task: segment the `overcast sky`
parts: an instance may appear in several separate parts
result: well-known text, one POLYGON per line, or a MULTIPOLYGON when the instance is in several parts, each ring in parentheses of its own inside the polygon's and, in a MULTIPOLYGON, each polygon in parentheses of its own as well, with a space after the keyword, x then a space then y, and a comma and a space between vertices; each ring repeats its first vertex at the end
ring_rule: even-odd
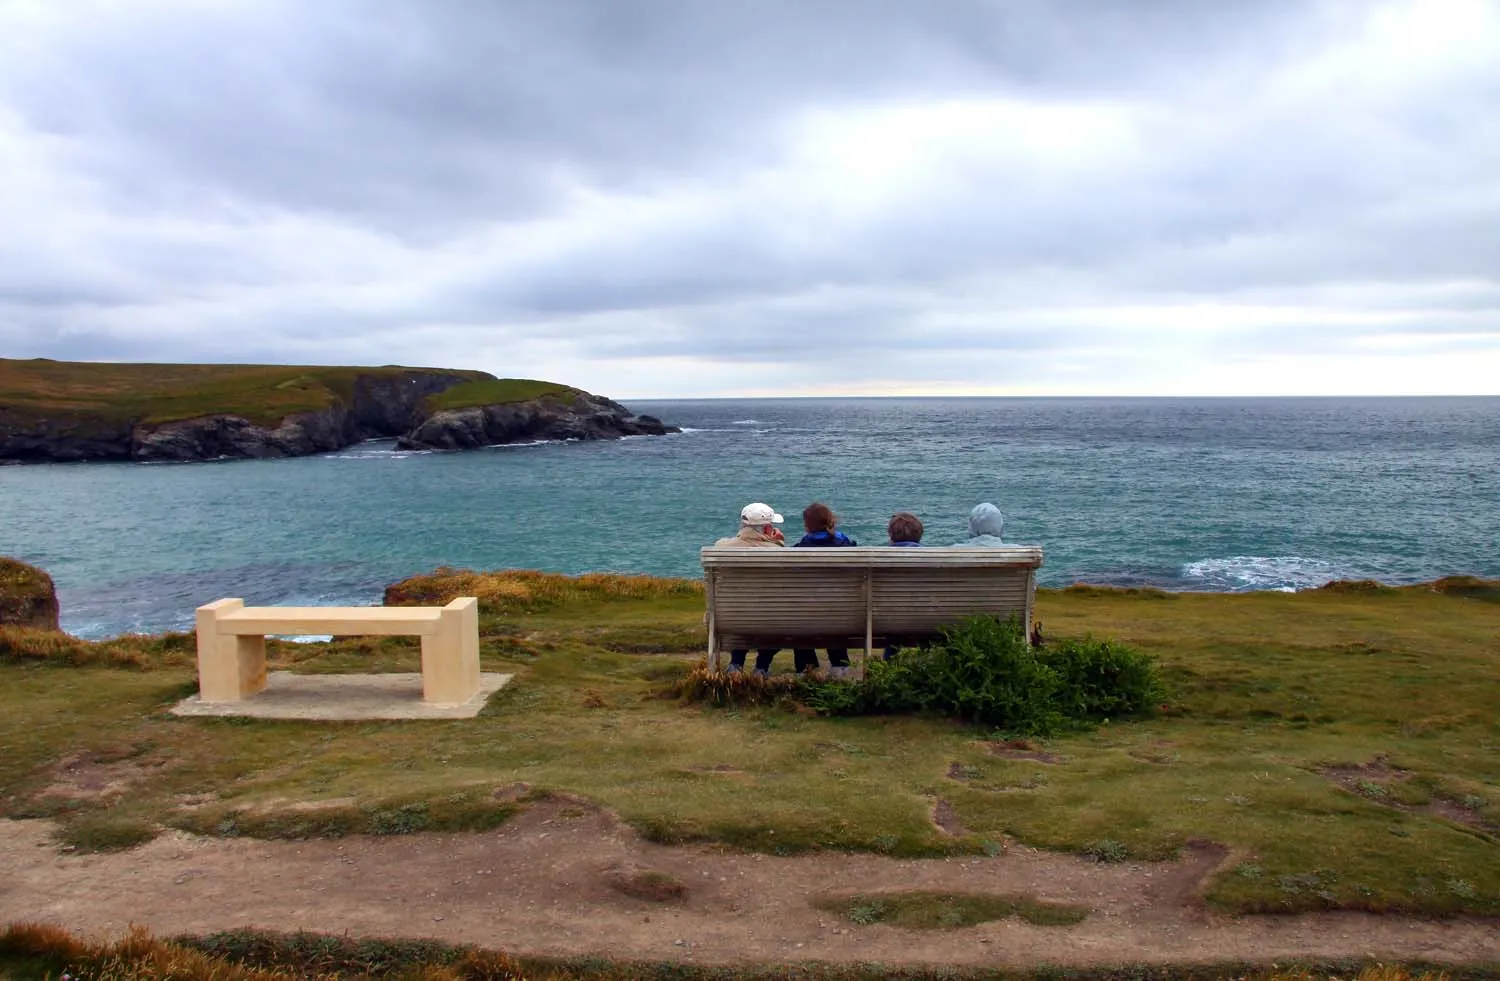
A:
POLYGON ((1500 394, 1500 1, 1038 0, 0 0, 0 356, 94 360, 431 364, 564 381, 617 397, 790 394, 1500 394))

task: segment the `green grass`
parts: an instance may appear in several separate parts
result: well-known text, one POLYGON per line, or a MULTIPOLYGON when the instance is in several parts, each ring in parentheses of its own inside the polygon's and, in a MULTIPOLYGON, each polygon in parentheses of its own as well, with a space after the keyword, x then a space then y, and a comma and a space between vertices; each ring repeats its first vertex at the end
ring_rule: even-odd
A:
POLYGON ((494 404, 501 404, 528 401, 549 396, 569 396, 577 394, 577 390, 557 383, 526 379, 490 379, 466 382, 427 398, 427 405, 431 410, 457 409, 494 404))
POLYGON ((812 902, 815 907, 837 913, 860 926, 881 923, 909 929, 955 929, 1006 918, 1016 918, 1037 926, 1065 926, 1081 922, 1089 912, 1084 907, 1040 902, 1030 898, 976 893, 953 893, 922 891, 820 897, 812 902))
MULTIPOLYGON (((904 856, 980 853, 1004 842, 1133 861, 1171 858, 1192 838, 1222 842, 1234 851, 1233 865, 1207 887, 1208 900, 1226 911, 1290 911, 1335 908, 1500 915, 1500 611, 1480 590, 1317 591, 1299 594, 1174 595, 1090 589, 1039 592, 1038 609, 1049 638, 1109 637, 1157 657, 1170 689, 1164 710, 1150 720, 1109 724, 1016 748, 979 729, 942 719, 893 716, 829 719, 785 702, 729 709, 679 702, 666 694, 699 658, 703 601, 698 583, 631 577, 564 579, 520 573, 487 576, 448 571, 405 584, 395 593, 414 602, 440 602, 454 589, 480 595, 483 666, 518 675, 476 719, 446 722, 315 723, 175 718, 164 710, 193 684, 191 655, 182 639, 58 648, 55 658, 39 648, 0 665, 0 816, 52 816, 74 824, 107 813, 116 831, 173 825, 207 833, 279 837, 492 826, 529 802, 495 805, 491 791, 523 781, 537 794, 563 792, 594 800, 660 843, 706 841, 777 854, 838 848, 904 856), (49 795, 64 758, 117 768, 130 789, 110 801, 49 795), (947 801, 967 834, 951 839, 930 822, 933 798, 947 801)), ((420 650, 411 638, 366 638, 321 645, 271 645, 274 660, 298 671, 417 670, 420 650)))
POLYGON ((398 377, 413 371, 461 375, 477 381, 490 377, 484 372, 385 366, 381 367, 264 365, 99 363, 0 359, 0 408, 24 418, 43 417, 53 420, 60 431, 119 427, 139 423, 156 424, 217 414, 236 414, 258 425, 274 425, 290 414, 320 410, 338 402, 352 400, 359 377, 398 377))

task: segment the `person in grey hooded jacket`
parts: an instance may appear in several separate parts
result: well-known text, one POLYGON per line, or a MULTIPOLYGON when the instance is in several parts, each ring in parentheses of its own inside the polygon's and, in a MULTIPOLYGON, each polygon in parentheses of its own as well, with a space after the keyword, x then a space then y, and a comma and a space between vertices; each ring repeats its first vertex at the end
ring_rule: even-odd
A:
POLYGON ((1003 544, 1002 535, 1004 524, 1004 515, 993 503, 984 502, 979 504, 972 509, 968 521, 970 537, 966 540, 955 542, 956 546, 998 546, 1003 544))

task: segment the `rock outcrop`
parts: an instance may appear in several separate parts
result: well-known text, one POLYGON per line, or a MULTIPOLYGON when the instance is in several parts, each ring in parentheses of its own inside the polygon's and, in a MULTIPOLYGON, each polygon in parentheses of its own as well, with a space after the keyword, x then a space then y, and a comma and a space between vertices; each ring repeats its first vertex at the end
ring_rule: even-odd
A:
POLYGON ((597 440, 639 435, 660 435, 681 431, 652 416, 632 414, 624 405, 579 390, 521 402, 496 404, 438 411, 397 442, 400 448, 453 450, 540 440, 597 440))
POLYGON ((336 450, 366 439, 398 437, 402 447, 453 450, 533 440, 606 439, 677 432, 652 416, 638 416, 613 401, 573 389, 541 383, 550 393, 526 400, 433 411, 429 399, 465 382, 497 381, 483 372, 388 367, 376 369, 310 369, 324 374, 306 379, 321 388, 323 408, 292 412, 273 423, 226 411, 162 422, 148 422, 145 411, 120 404, 69 405, 61 396, 51 405, 0 402, 0 462, 67 462, 97 460, 188 461, 301 456, 336 450))
POLYGON ((59 606, 53 581, 43 570, 16 560, 0 557, 0 626, 20 626, 36 629, 59 630, 59 606))
POLYGON ((82 412, 66 411, 44 415, 25 413, 0 405, 0 462, 75 462, 89 460, 127 460, 131 458, 133 426, 129 418, 105 418, 82 412))
POLYGON ((427 415, 424 399, 470 379, 464 375, 412 371, 398 375, 365 375, 356 379, 351 401, 337 401, 323 410, 291 414, 274 427, 257 425, 237 415, 214 415, 147 426, 138 424, 132 433, 130 458, 141 460, 166 460, 185 461, 230 458, 268 458, 302 456, 339 449, 364 439, 401 436, 427 415))

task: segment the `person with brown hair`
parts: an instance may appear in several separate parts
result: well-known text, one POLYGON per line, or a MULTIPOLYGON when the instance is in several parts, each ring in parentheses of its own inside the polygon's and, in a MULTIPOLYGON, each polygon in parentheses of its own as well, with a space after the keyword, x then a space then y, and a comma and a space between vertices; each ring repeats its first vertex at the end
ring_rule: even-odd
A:
MULTIPOLYGON (((892 515, 888 523, 888 545, 896 547, 921 547, 921 540, 924 530, 923 522, 914 514, 906 511, 899 511, 892 515)), ((889 661, 894 655, 898 647, 894 644, 888 644, 883 650, 883 659, 889 661)))
MULTIPOLYGON (((826 504, 816 501, 804 510, 803 515, 806 534, 792 547, 855 547, 858 543, 837 529, 837 516, 826 504)), ((830 674, 840 678, 847 673, 849 664, 847 648, 827 648, 830 674)), ((815 649, 794 649, 794 669, 799 672, 818 668, 818 664, 815 649)))
POLYGON ((888 545, 900 547, 919 547, 924 530, 921 520, 911 512, 901 511, 894 513, 888 523, 888 545))

